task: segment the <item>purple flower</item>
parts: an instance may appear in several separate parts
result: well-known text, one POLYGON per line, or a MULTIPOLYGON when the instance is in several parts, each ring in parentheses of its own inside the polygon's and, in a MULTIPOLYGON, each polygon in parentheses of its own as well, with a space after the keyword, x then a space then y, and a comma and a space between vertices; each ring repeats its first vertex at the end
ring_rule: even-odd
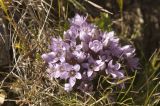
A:
POLYGON ((59 59, 62 63, 63 62, 65 61, 65 57, 64 56, 54 52, 49 52, 51 53, 44 54, 41 56, 43 60, 49 63, 55 63, 59 61, 59 59))
POLYGON ((74 18, 70 20, 71 25, 80 26, 85 23, 86 23, 86 19, 87 17, 80 16, 79 14, 76 14, 74 18))
POLYGON ((116 46, 117 46, 119 42, 119 38, 118 38, 114 36, 114 32, 112 31, 107 33, 106 31, 103 35, 103 38, 102 39, 104 47, 108 47, 111 46, 109 47, 116 46))
POLYGON ((75 59, 79 62, 83 62, 86 57, 85 51, 84 53, 82 50, 83 45, 79 44, 80 45, 76 45, 74 51, 73 52, 73 56, 75 56, 75 59))
POLYGON ((125 57, 132 57, 134 54, 135 50, 134 47, 133 49, 131 45, 128 45, 121 47, 121 49, 125 57))
POLYGON ((64 62, 66 61, 66 55, 69 55, 66 53, 70 53, 68 52, 70 49, 70 48, 69 44, 63 41, 61 40, 63 39, 58 38, 60 39, 52 38, 52 42, 50 47, 52 51, 53 52, 51 52, 47 54, 43 54, 42 57, 46 62, 50 62, 55 63, 59 61, 64 62))
MULTIPOLYGON (((51 53, 44 54, 41 56, 42 58, 45 62, 49 62, 53 61, 56 57, 56 53, 54 52, 49 52, 51 53)), ((55 61, 56 61, 56 60, 55 59, 55 61)))
POLYGON ((121 65, 119 63, 113 64, 113 60, 111 60, 108 64, 108 68, 104 71, 106 71, 106 74, 111 74, 113 78, 123 78, 124 76, 124 75, 120 70, 121 65))
POLYGON ((87 32, 86 32, 82 30, 81 32, 80 30, 79 36, 80 40, 85 42, 89 42, 90 41, 90 37, 87 32))
POLYGON ((76 58, 78 62, 83 62, 86 58, 86 54, 84 52, 80 51, 74 51, 73 54, 76 58))
POLYGON ((67 41, 72 41, 70 40, 74 41, 73 40, 75 41, 76 37, 74 33, 70 30, 66 31, 62 34, 64 34, 64 39, 67 41))
POLYGON ((134 57, 135 55, 135 49, 130 45, 125 45, 127 46, 123 46, 121 49, 123 52, 124 58, 127 62, 128 67, 132 69, 137 69, 138 67, 139 59, 134 57))
POLYGON ((85 23, 87 24, 85 24, 79 28, 79 39, 84 42, 88 42, 87 43, 91 40, 92 36, 91 37, 92 31, 94 28, 92 25, 85 23))
POLYGON ((68 92, 72 90, 74 85, 74 89, 78 89, 82 91, 83 92, 87 92, 93 90, 93 86, 97 86, 92 84, 92 82, 98 74, 99 75, 104 75, 105 71, 107 75, 111 75, 114 79, 118 78, 124 78, 125 73, 121 70, 127 69, 125 68, 136 69, 138 68, 138 58, 135 58, 135 48, 130 45, 121 46, 120 42, 118 37, 116 37, 114 31, 106 32, 104 32, 101 30, 95 25, 87 23, 86 20, 87 17, 79 16, 81 15, 76 14, 76 16, 70 20, 70 24, 71 24, 70 28, 66 31, 64 33, 64 39, 60 38, 52 38, 51 44, 50 46, 51 52, 43 54, 42 58, 48 65, 47 69, 48 75, 52 80, 54 78, 62 81, 59 82, 61 83, 65 84, 64 85, 64 89, 68 92), (65 81, 69 81, 66 84, 62 83, 65 81), (120 66, 122 65, 123 67, 120 66), (78 79, 79 81, 76 80, 78 79))
POLYGON ((69 64, 67 63, 63 63, 61 64, 57 64, 53 67, 55 67, 55 70, 52 74, 53 77, 56 78, 66 79, 69 78, 69 72, 72 68, 73 67, 69 64))
POLYGON ((68 44, 63 41, 62 40, 61 38, 57 39, 56 38, 52 38, 52 42, 50 47, 53 52, 60 52, 64 51, 69 50, 70 46, 69 48, 69 44, 68 44))
POLYGON ((99 31, 96 26, 92 26, 91 31, 89 33, 90 37, 91 35, 92 40, 101 40, 102 36, 102 32, 99 31))
POLYGON ((111 55, 111 51, 107 50, 103 50, 105 51, 100 51, 100 57, 99 58, 103 61, 108 62, 112 59, 111 55))
POLYGON ((96 64, 99 66, 96 67, 100 70, 104 70, 106 67, 106 63, 104 61, 100 60, 96 60, 96 64))
POLYGON ((97 40, 92 41, 94 42, 89 42, 89 48, 96 53, 103 49, 103 46, 101 42, 97 40))
POLYGON ((112 56, 117 56, 115 57, 121 58, 122 54, 123 51, 122 51, 120 46, 113 46, 113 44, 111 48, 110 46, 110 49, 112 56))
POLYGON ((100 60, 94 60, 91 56, 88 60, 88 63, 82 63, 83 68, 87 69, 87 73, 88 77, 92 77, 90 76, 92 75, 94 71, 98 71, 105 68, 105 62, 104 62, 100 60))
POLYGON ((67 41, 72 41, 73 42, 74 40, 75 42, 78 36, 78 32, 79 32, 77 28, 73 26, 71 26, 69 30, 65 31, 64 32, 64 40, 67 41))
POLYGON ((76 81, 76 79, 81 79, 82 77, 80 71, 79 73, 80 67, 81 66, 77 64, 72 67, 72 70, 69 71, 69 84, 73 87, 75 85, 76 81))

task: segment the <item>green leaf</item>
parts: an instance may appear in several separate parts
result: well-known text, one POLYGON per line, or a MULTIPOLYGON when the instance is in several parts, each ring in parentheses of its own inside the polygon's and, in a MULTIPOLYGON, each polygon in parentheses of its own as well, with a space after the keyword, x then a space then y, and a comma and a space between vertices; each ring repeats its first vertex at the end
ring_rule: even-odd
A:
POLYGON ((7 10, 8 10, 3 0, 0 0, 0 5, 3 10, 6 14, 8 14, 7 10))
POLYGON ((123 7, 123 0, 117 0, 118 6, 119 4, 120 12, 122 15, 123 7))

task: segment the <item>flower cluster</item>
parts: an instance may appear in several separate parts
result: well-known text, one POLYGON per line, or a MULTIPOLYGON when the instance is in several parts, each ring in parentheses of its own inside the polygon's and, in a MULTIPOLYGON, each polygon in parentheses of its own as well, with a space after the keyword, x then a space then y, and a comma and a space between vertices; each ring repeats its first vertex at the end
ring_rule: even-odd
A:
POLYGON ((124 78, 125 74, 123 70, 125 68, 131 69, 132 70, 137 68, 138 66, 138 60, 135 56, 135 49, 130 45, 121 46, 119 42, 119 38, 116 37, 113 31, 109 32, 103 32, 94 25, 86 22, 86 17, 81 16, 77 14, 76 14, 74 18, 70 20, 70 25, 71 23, 70 29, 64 32, 64 38, 52 38, 51 44, 50 46, 51 52, 42 55, 43 60, 47 63, 48 63, 48 66, 47 71, 50 78, 55 78, 61 80, 65 80, 64 89, 68 92, 72 90, 74 86, 77 86, 77 89, 84 91, 90 90, 94 87, 93 86, 91 82, 96 76, 98 74, 103 74, 108 75, 115 79, 119 79, 124 78))

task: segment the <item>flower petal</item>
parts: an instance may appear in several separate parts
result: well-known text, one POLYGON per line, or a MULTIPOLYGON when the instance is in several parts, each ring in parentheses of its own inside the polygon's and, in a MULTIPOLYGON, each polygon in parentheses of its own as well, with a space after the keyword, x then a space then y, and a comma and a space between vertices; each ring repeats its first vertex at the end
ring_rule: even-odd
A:
POLYGON ((80 73, 78 71, 75 76, 77 79, 81 79, 82 77, 80 73))
POLYGON ((119 78, 123 78, 124 76, 124 74, 122 72, 118 71, 117 70, 117 75, 119 78))
POLYGON ((104 61, 102 64, 101 62, 100 69, 100 70, 104 70, 106 67, 106 65, 104 61))
POLYGON ((75 71, 79 71, 80 69, 80 65, 78 64, 74 65, 73 67, 75 71))
POLYGON ((61 79, 65 79, 69 78, 69 76, 68 72, 64 71, 66 72, 62 72, 60 76, 61 79))
POLYGON ((111 73, 112 77, 115 78, 118 76, 114 73, 111 73))
POLYGON ((41 56, 42 58, 45 62, 49 62, 53 60, 55 58, 56 54, 57 53, 51 52, 50 53, 44 54, 41 56))
POLYGON ((121 65, 122 64, 119 63, 115 64, 115 68, 114 66, 115 70, 119 70, 121 66, 121 65))
POLYGON ((114 68, 113 63, 112 65, 113 61, 114 60, 110 60, 108 64, 108 65, 110 68, 114 68))
POLYGON ((72 87, 74 86, 76 82, 76 78, 74 77, 70 77, 69 82, 72 87))
POLYGON ((87 33, 86 32, 82 30, 81 32, 80 30, 80 35, 79 36, 80 40, 87 42, 89 41, 89 37, 87 33))
POLYGON ((107 35, 109 37, 113 37, 114 35, 114 31, 110 31, 112 32, 108 32, 107 35))
POLYGON ((55 71, 53 75, 54 78, 59 78, 61 74, 60 71, 55 71))
POLYGON ((92 69, 95 71, 99 71, 100 69, 100 67, 98 66, 96 66, 92 69))
POLYGON ((101 42, 98 40, 94 40, 93 42, 89 42, 89 48, 93 51, 97 53, 98 51, 102 50, 103 46, 101 42))
POLYGON ((60 60, 62 63, 65 62, 65 57, 61 56, 60 59, 60 60))
POLYGON ((70 92, 72 90, 72 86, 68 83, 67 82, 64 86, 64 90, 67 90, 65 91, 70 92))
POLYGON ((96 60, 97 65, 98 64, 101 64, 102 60, 96 60))
POLYGON ((87 76, 90 77, 93 73, 93 71, 92 70, 88 70, 87 72, 87 76))

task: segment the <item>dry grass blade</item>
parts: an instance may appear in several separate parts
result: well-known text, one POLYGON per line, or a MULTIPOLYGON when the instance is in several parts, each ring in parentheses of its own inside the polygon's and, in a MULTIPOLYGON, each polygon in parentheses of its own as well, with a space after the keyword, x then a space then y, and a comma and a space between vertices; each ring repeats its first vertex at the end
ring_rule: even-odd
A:
POLYGON ((94 2, 87 0, 85 0, 86 2, 92 5, 98 9, 104 12, 111 14, 113 14, 113 13, 105 9, 97 4, 94 3, 94 2))
POLYGON ((40 30, 38 36, 38 40, 40 40, 40 37, 44 28, 48 17, 51 9, 52 8, 53 0, 51 0, 51 4, 49 6, 49 10, 47 12, 46 18, 45 19, 41 29, 40 30))

